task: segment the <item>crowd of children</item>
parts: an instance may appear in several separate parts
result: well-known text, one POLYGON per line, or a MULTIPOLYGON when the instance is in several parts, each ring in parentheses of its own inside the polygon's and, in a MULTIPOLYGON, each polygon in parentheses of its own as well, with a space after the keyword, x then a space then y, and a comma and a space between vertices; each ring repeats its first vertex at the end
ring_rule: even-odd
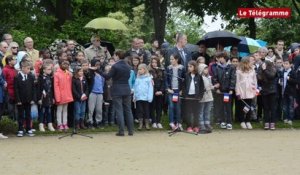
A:
MULTIPOLYGON (((205 57, 201 55, 182 66, 181 62, 187 57, 174 53, 170 54, 168 58, 157 50, 148 52, 143 48, 133 48, 127 53, 126 62, 132 67, 129 82, 132 95, 132 111, 138 123, 138 130, 156 128, 162 129, 162 114, 167 105, 168 124, 172 130, 183 130, 183 123, 186 124, 186 132, 208 133, 212 132, 212 122, 218 122, 221 128, 229 130, 233 129, 233 119, 239 122, 242 129, 252 129, 251 121, 259 121, 263 115, 264 128, 274 130, 276 121, 282 119, 285 123, 292 124, 295 115, 295 109, 299 102, 300 75, 299 71, 300 58, 299 53, 292 58, 276 55, 266 57, 267 48, 262 48, 252 55, 245 57, 232 56, 224 51, 217 51, 209 61, 208 65, 205 57), (275 112, 278 108, 282 109, 283 118, 275 112), (168 60, 171 65, 166 65, 164 60, 168 60), (235 113, 232 112, 235 105, 235 113), (145 56, 150 52, 150 56, 145 56)), ((44 132, 46 127, 49 131, 61 130, 69 130, 70 119, 74 120, 76 129, 97 128, 115 124, 117 117, 112 102, 111 92, 112 80, 104 78, 101 73, 108 73, 116 61, 114 57, 107 57, 107 54, 97 55, 91 59, 87 59, 83 51, 58 50, 56 55, 50 55, 49 49, 44 49, 39 52, 39 60, 34 61, 29 53, 21 50, 15 55, 5 55, 4 59, 5 65, 0 72, 0 117, 6 111, 12 119, 18 121, 18 138, 25 135, 34 136, 31 118, 31 111, 33 104, 38 106, 39 131, 44 132)), ((1 134, 2 139, 7 137, 1 134)), ((275 50, 271 48, 270 52, 275 50)))

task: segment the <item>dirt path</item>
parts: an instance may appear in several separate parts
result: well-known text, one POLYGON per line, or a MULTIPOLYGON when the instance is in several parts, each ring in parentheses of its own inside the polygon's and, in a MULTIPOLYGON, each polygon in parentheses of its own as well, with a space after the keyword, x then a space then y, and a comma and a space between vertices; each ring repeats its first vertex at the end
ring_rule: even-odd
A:
POLYGON ((77 136, 74 138, 66 138, 62 140, 58 140, 56 136, 43 136, 32 138, 11 138, 7 140, 0 140, 0 174, 11 175, 17 175, 21 174, 28 175, 34 175, 38 174, 45 175, 58 175, 62 174, 69 175, 97 174, 108 175, 174 175, 204 175, 208 174, 215 175, 252 175, 257 174, 262 175, 275 174, 300 174, 300 130, 263 131, 259 130, 253 131, 240 131, 218 131, 208 135, 199 135, 197 136, 180 133, 171 137, 164 132, 146 132, 138 133, 133 137, 126 136, 122 138, 114 136, 114 133, 101 133, 94 135, 94 139, 90 139, 77 136))

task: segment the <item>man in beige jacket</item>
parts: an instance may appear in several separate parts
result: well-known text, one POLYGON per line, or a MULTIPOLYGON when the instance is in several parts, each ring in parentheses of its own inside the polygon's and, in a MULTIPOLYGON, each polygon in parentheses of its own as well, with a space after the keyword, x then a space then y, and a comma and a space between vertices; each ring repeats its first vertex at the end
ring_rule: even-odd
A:
POLYGON ((111 56, 107 49, 105 47, 101 47, 100 43, 101 41, 99 36, 93 36, 92 35, 91 40, 92 45, 86 49, 85 49, 84 53, 85 51, 85 56, 90 62, 93 58, 98 57, 104 56, 106 61, 107 60, 112 57, 111 56))

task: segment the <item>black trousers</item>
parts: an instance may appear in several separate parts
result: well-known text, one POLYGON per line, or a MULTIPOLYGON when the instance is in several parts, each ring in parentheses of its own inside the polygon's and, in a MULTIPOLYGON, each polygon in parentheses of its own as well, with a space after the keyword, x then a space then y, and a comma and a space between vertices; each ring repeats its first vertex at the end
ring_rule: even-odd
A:
POLYGON ((191 99, 185 99, 186 122, 187 122, 188 127, 198 127, 199 125, 199 113, 200 105, 199 100, 191 100, 197 98, 194 96, 187 96, 187 98, 193 98, 191 99))
POLYGON ((263 107, 264 103, 263 101, 264 97, 262 95, 258 95, 260 96, 257 96, 257 115, 256 113, 257 117, 257 121, 260 121, 262 119, 262 115, 264 106, 263 107))
POLYGON ((264 118, 264 122, 267 123, 275 123, 276 121, 276 113, 275 115, 276 109, 276 95, 274 92, 273 94, 263 95, 262 96, 263 104, 264 118))
POLYGON ((31 128, 31 104, 29 103, 22 103, 22 105, 18 105, 17 107, 18 111, 18 125, 19 131, 23 131, 24 129, 23 124, 24 126, 24 119, 26 120, 26 131, 30 130, 31 128), (25 113, 25 117, 24 118, 24 113, 25 113))
POLYGON ((150 117, 150 103, 148 101, 144 101, 138 100, 140 101, 136 101, 136 105, 137 109, 136 108, 137 112, 136 110, 137 114, 137 118, 140 119, 149 119, 150 117))
POLYGON ((161 123, 162 109, 164 101, 164 97, 161 95, 157 96, 155 94, 152 102, 150 105, 150 112, 151 110, 150 114, 152 121, 152 123, 161 123))
POLYGON ((243 113, 241 120, 240 118, 240 122, 250 122, 251 117, 251 113, 254 111, 251 111, 251 110, 253 99, 243 99, 243 101, 247 104, 248 104, 249 109, 250 108, 248 112, 246 114, 243 110, 243 109, 246 105, 242 102, 242 100, 237 100, 239 101, 241 105, 240 107, 241 111, 243 111, 242 115, 243 113))

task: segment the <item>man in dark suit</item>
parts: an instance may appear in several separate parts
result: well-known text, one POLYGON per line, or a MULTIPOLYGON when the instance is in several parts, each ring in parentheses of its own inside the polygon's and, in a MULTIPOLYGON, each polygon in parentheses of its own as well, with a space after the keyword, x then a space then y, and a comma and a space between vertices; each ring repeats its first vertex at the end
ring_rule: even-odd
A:
POLYGON ((124 61, 124 52, 119 50, 115 52, 115 56, 114 56, 117 61, 112 67, 110 71, 106 74, 102 72, 99 73, 106 79, 108 79, 112 78, 113 84, 112 83, 111 93, 113 101, 113 104, 116 111, 117 118, 119 129, 118 133, 116 133, 116 136, 125 136, 124 131, 125 125, 124 116, 125 118, 128 131, 128 135, 132 136, 133 134, 133 117, 131 109, 131 90, 129 86, 130 71, 131 69, 129 65, 124 61))
POLYGON ((189 51, 188 50, 185 46, 187 43, 187 36, 185 34, 179 33, 178 32, 176 39, 176 45, 172 48, 168 50, 167 58, 165 58, 165 67, 167 68, 170 64, 170 57, 172 54, 176 54, 180 55, 180 59, 179 63, 182 64, 187 70, 188 62, 193 59, 192 58, 191 52, 189 51))
POLYGON ((209 64, 211 61, 211 57, 206 53, 206 49, 207 49, 205 45, 206 44, 201 43, 200 45, 199 43, 199 50, 198 52, 194 52, 192 55, 192 59, 196 61, 197 61, 198 57, 202 56, 203 57, 205 58, 205 64, 208 65, 209 65, 209 64))
MULTIPOLYGON (((176 41, 176 45, 172 48, 168 50, 167 58, 165 58, 165 69, 167 69, 170 64, 170 56, 175 54, 176 55, 180 55, 180 57, 179 64, 183 65, 186 71, 188 68, 188 63, 191 59, 192 61, 192 56, 191 52, 184 46, 187 44, 187 37, 185 34, 179 33, 175 36, 176 41)), ((181 102, 181 117, 183 120, 183 122, 187 122, 186 114, 185 99, 182 99, 181 102)))

